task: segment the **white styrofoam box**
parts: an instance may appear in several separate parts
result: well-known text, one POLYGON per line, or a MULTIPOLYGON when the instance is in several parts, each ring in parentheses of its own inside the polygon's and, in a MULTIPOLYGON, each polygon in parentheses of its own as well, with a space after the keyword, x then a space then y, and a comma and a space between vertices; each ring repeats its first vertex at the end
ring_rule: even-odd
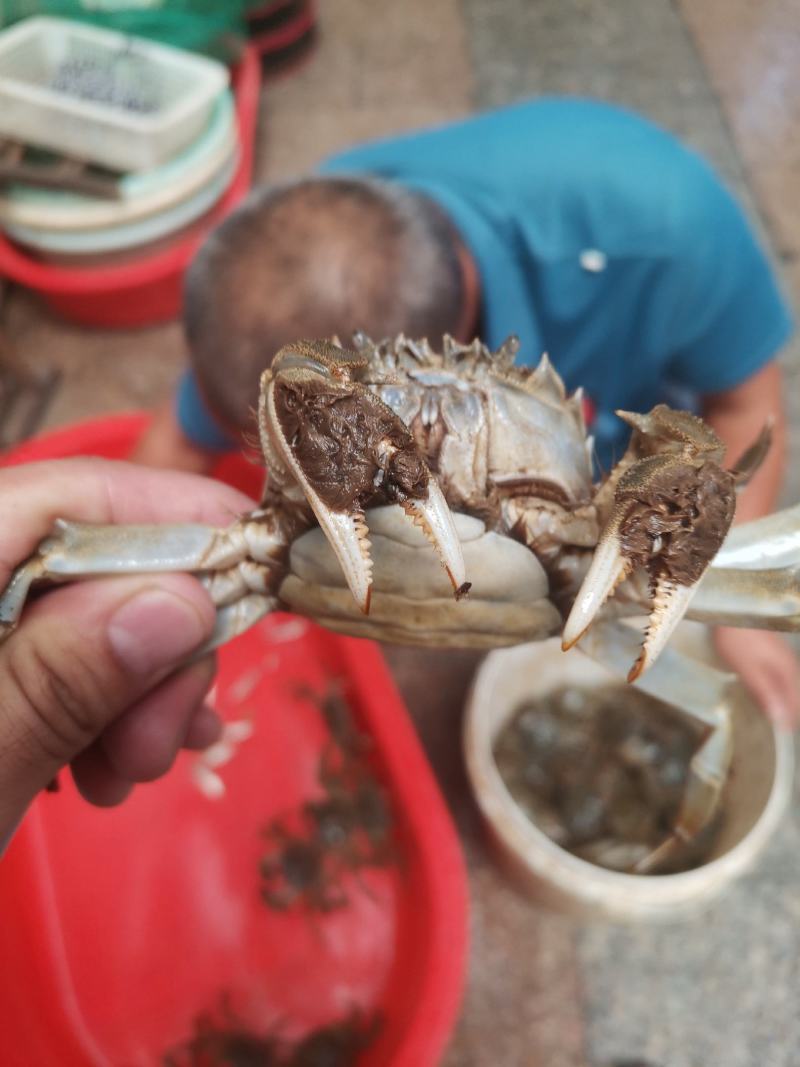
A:
POLYGON ((227 68, 215 61, 147 40, 52 17, 37 17, 26 20, 0 33, 0 135, 123 171, 147 170, 163 164, 199 136, 208 120, 214 101, 230 82, 227 68))

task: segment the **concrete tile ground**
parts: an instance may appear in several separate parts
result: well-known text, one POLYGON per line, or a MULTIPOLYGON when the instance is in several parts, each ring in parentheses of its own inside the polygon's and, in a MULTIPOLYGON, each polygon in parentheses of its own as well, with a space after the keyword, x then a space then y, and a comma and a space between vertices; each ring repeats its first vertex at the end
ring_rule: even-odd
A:
MULTIPOLYGON (((256 173, 264 180, 295 174, 349 141, 442 120, 536 92, 585 93, 631 105, 678 133, 708 156, 774 236, 790 290, 800 299, 800 235, 797 169, 796 14, 794 0, 755 4, 737 0, 515 0, 407 0, 405 4, 341 0, 321 5, 320 48, 308 65, 264 90, 256 173)), ((476 659, 462 654, 425 654, 389 649, 389 658, 462 833, 471 877, 473 948, 464 1010, 445 1063, 449 1067, 599 1067, 611 1060, 645 1057, 661 1067, 795 1067, 800 1060, 800 1012, 796 1008, 800 938, 796 885, 800 836, 800 819, 790 820, 755 874, 703 919, 668 930, 578 927, 533 909, 506 887, 486 852, 460 761, 459 718, 476 659)), ((64 385, 48 417, 51 426, 103 412, 151 405, 167 395, 183 359, 178 325, 125 333, 83 330, 54 319, 30 296, 17 293, 10 298, 5 321, 21 356, 32 364, 54 361, 64 370, 64 385)), ((787 356, 789 404, 800 404, 800 362, 797 346, 787 356)), ((792 406, 794 457, 800 456, 800 410, 792 406)), ((800 500, 800 463, 786 492, 800 500)))
POLYGON ((462 116, 470 110, 472 81, 465 44, 465 30, 457 0, 442 0, 433 4, 418 0, 395 4, 385 1, 371 5, 367 15, 360 0, 337 0, 336 4, 321 5, 322 24, 318 54, 297 74, 269 86, 263 95, 258 160, 258 175, 267 180, 283 179, 308 169, 327 155, 352 143, 462 116))
POLYGON ((704 152, 730 181, 741 184, 741 167, 683 23, 671 3, 660 0, 537 0, 536 4, 523 0, 463 0, 475 73, 477 106, 496 106, 525 96, 543 94, 588 95, 632 107, 668 128, 704 152))
POLYGON ((741 156, 746 171, 756 191, 781 252, 800 254, 800 214, 796 194, 800 173, 800 70, 797 63, 800 50, 800 12, 794 2, 751 3, 746 0, 680 0, 679 7, 693 33, 741 156))
POLYGON ((168 394, 177 378, 183 357, 182 331, 177 323, 141 330, 119 331, 93 330, 69 324, 51 314, 35 296, 16 290, 8 296, 4 324, 18 357, 31 367, 56 366, 62 371, 62 383, 45 421, 45 429, 111 412, 152 407, 168 394))

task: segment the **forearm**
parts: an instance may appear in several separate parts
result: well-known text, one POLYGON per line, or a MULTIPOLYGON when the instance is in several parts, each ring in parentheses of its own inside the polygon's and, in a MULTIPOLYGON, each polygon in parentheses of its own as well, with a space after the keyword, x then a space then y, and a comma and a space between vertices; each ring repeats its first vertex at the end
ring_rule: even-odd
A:
POLYGON ((760 517, 774 510, 784 477, 786 452, 786 425, 782 397, 782 375, 778 363, 772 362, 736 389, 706 397, 703 407, 703 416, 726 444, 728 465, 734 464, 757 437, 769 419, 773 421, 772 444, 762 465, 739 495, 735 522, 741 522, 760 517))

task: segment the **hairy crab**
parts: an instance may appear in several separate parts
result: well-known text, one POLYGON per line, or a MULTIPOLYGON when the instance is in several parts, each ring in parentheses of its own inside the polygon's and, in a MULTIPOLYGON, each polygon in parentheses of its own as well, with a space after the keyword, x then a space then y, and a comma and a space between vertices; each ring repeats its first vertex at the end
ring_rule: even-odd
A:
MULTIPOLYGON (((281 350, 263 375, 258 410, 259 438, 268 473, 261 506, 223 531, 197 525, 150 527, 97 527, 61 521, 32 558, 20 565, 0 599, 0 639, 14 628, 32 582, 60 581, 113 572, 185 570, 200 574, 219 610, 215 645, 237 635, 271 610, 288 609, 352 634, 403 643, 485 647, 545 638, 562 629, 565 649, 580 641, 600 611, 650 616, 629 680, 634 680, 655 662, 679 620, 687 613, 707 621, 790 630, 800 628, 800 508, 739 528, 726 539, 734 513, 736 483, 758 464, 769 437, 759 440, 732 472, 723 469, 724 446, 696 416, 659 406, 647 415, 619 413, 634 429, 625 457, 598 488, 593 483, 591 453, 579 393, 570 397, 546 356, 534 370, 516 367, 513 338, 493 354, 477 341, 465 347, 445 337, 442 352, 402 337, 376 345, 359 335, 351 352, 332 342, 298 342, 281 350)), ((688 703, 712 728, 692 767, 718 793, 730 739, 715 707, 719 682, 688 703)), ((631 645, 631 630, 613 624, 582 645, 612 659, 631 645)))

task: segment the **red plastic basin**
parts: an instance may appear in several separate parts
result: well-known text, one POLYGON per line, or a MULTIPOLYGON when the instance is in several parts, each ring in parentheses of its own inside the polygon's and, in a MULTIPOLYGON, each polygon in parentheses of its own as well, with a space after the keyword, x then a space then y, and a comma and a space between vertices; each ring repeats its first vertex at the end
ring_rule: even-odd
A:
MULTIPOLYGON (((140 788, 117 810, 95 810, 81 800, 65 774, 60 793, 39 796, 0 865, 0 1063, 5 1067, 156 1067, 166 1051, 188 1037, 197 1014, 216 1010, 226 995, 247 1027, 260 1032, 274 1028, 286 1041, 359 1008, 381 1017, 380 1031, 358 1061, 364 1067, 427 1067, 438 1062, 456 1018, 464 976, 467 941, 467 885, 460 847, 441 795, 377 645, 334 635, 301 619, 277 614, 221 650, 216 705, 225 719, 251 718, 256 730, 221 772, 228 791, 220 801, 202 797, 190 779, 191 755, 182 755, 166 779, 140 788), (298 694, 298 682, 320 691, 334 678, 342 682, 359 725, 373 737, 372 766, 391 797, 397 856, 389 865, 344 878, 348 906, 325 915, 267 909, 258 894, 258 863, 265 846, 259 832, 267 822, 321 791, 316 772, 327 736, 316 706, 298 694)), ((82 453, 117 458, 127 456, 146 420, 136 415, 81 424, 29 442, 2 461, 9 464, 82 453)), ((259 471, 238 459, 227 464, 227 480, 255 492, 259 471)))
POLYGON ((86 325, 113 328, 126 328, 150 325, 178 318, 181 309, 183 275, 208 230, 234 208, 248 191, 251 180, 260 85, 259 52, 250 45, 234 75, 237 118, 240 142, 240 157, 238 166, 228 190, 207 218, 182 238, 159 252, 147 254, 119 265, 78 269, 56 266, 39 261, 14 245, 0 233, 0 276, 37 291, 51 308, 69 320, 86 325))

